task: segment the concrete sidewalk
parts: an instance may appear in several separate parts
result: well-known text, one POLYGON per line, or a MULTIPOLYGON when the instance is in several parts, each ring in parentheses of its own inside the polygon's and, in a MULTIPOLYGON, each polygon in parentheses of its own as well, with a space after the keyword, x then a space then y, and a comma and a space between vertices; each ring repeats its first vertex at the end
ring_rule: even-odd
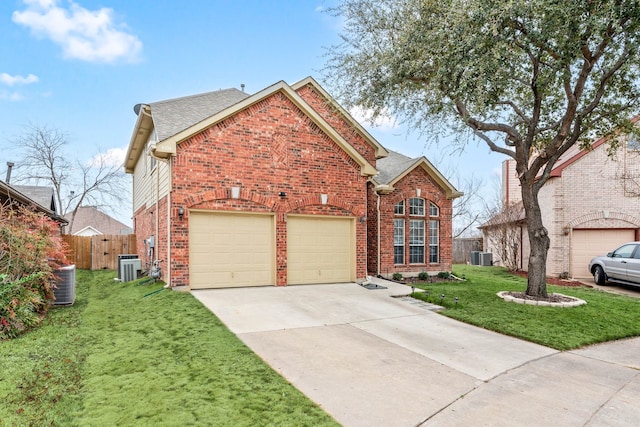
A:
POLYGON ((369 290, 355 284, 313 285, 192 291, 193 295, 212 311, 255 352, 299 389, 345 426, 465 426, 469 425, 508 426, 591 426, 636 425, 640 417, 640 407, 635 404, 640 391, 640 338, 606 344, 565 353, 461 323, 437 314, 427 307, 409 303, 392 297, 410 293, 410 288, 390 282, 378 281, 388 289, 369 290))

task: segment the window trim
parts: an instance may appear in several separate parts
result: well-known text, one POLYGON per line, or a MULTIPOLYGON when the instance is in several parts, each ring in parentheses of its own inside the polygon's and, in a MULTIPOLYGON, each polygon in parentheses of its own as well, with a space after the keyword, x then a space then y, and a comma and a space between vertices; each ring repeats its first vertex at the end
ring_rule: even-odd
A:
POLYGON ((425 255, 426 231, 425 227, 426 225, 424 219, 409 219, 409 264, 425 264, 425 255), (413 257, 417 256, 411 250, 415 248, 421 248, 420 254, 416 254, 422 259, 416 261, 413 257), (421 235, 415 234, 414 230, 421 230, 421 235), (421 224, 421 226, 417 228, 413 228, 418 224, 421 224), (416 241, 419 243, 412 243, 416 241))
POLYGON ((429 264, 436 264, 440 262, 439 254, 440 254, 439 250, 440 248, 439 241, 440 221, 435 219, 429 219, 429 241, 428 245, 429 247, 429 264), (433 249, 435 249, 435 260, 436 261, 432 260, 433 249), (435 233, 433 226, 435 223, 435 233))
POLYGON ((405 249, 406 245, 405 228, 405 219, 394 219, 394 253, 393 251, 394 257, 394 265, 405 265, 405 249), (400 263, 396 262, 396 248, 402 248, 399 254, 403 257, 400 263), (402 241, 401 244, 396 244, 396 237, 400 237, 402 241), (401 233, 396 234, 396 230, 400 230, 401 229, 401 233), (399 223, 402 227, 398 227, 399 223))
POLYGON ((434 203, 430 201, 429 204, 429 216, 432 217, 439 217, 440 208, 434 203), (432 213, 432 207, 434 211, 435 209, 435 213, 432 213))
POLYGON ((404 216, 405 214, 405 202, 404 200, 400 200, 399 202, 394 205, 394 215, 400 215, 404 216), (396 209, 396 208, 400 207, 401 208, 401 212, 397 212, 396 209))
POLYGON ((409 215, 412 216, 424 217, 425 215, 425 199, 418 197, 413 197, 409 199, 409 215), (413 201, 419 201, 421 202, 421 206, 415 206, 413 205, 413 201), (415 209, 422 212, 420 213, 414 213, 414 209, 415 209))

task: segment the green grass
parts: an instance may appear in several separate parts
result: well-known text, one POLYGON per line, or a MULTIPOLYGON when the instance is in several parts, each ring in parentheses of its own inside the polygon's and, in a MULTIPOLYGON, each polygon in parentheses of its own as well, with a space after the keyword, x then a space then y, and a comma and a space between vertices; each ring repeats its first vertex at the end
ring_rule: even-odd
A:
MULTIPOLYGON (((440 305, 440 295, 445 294, 443 304, 446 308, 441 314, 464 322, 540 344, 560 350, 568 350, 591 344, 625 338, 640 335, 640 298, 622 296, 587 288, 548 286, 548 291, 573 296, 587 301, 586 305, 570 308, 542 307, 503 302, 496 294, 500 291, 526 291, 526 279, 510 274, 502 268, 455 265, 453 273, 457 276, 466 278, 465 282, 451 282, 416 285, 430 291, 429 301, 440 305), (459 302, 455 305, 454 297, 459 297, 459 302)), ((413 296, 424 299, 424 295, 416 292, 413 296)))
POLYGON ((113 281, 114 273, 78 271, 76 303, 71 307, 53 308, 41 327, 13 340, 0 342, 0 426, 87 426, 110 425, 147 426, 231 425, 237 426, 273 425, 282 426, 312 426, 337 425, 335 421, 270 368, 239 340, 210 312, 189 294, 165 290, 145 297, 148 293, 161 288, 161 284, 121 284, 113 281))

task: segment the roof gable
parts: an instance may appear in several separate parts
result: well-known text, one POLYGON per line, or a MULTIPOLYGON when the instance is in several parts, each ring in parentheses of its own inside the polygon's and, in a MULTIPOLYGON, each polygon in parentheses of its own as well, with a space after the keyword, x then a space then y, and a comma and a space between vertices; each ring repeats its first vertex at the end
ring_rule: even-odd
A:
POLYGON ((346 121, 362 136, 367 143, 373 147, 377 158, 381 158, 386 157, 389 153, 368 131, 343 108, 316 80, 310 76, 290 86, 297 92, 301 88, 308 85, 312 86, 343 118, 346 121))
POLYGON ((379 173, 373 180, 378 184, 377 191, 384 193, 388 193, 393 191, 393 186, 412 171, 419 167, 423 168, 428 175, 442 188, 449 200, 463 195, 463 193, 459 192, 424 156, 413 159, 396 152, 389 150, 389 156, 378 161, 377 166, 379 173))
MULTIPOLYGON (((159 157, 169 157, 176 154, 176 145, 211 126, 230 117, 272 95, 279 92, 283 94, 291 101, 343 150, 360 166, 362 175, 371 176, 377 174, 377 170, 327 122, 314 110, 285 82, 281 81, 253 95, 246 97, 231 106, 216 113, 175 134, 168 138, 157 143, 153 153, 159 157)), ((153 116, 153 105, 151 109, 153 116)))
MULTIPOLYGON (((67 231, 71 234, 79 235, 81 231, 86 230, 90 228, 96 231, 100 234, 114 235, 129 234, 133 232, 132 228, 126 225, 112 217, 102 212, 96 206, 82 206, 77 209, 73 223, 73 228, 67 231)), ((68 213, 64 217, 70 221, 73 213, 68 213)))

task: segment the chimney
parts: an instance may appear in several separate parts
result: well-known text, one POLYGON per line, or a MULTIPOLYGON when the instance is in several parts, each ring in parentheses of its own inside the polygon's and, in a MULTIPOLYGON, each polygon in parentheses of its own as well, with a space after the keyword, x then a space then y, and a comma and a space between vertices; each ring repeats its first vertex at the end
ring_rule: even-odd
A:
POLYGON ((7 169, 5 182, 8 184, 10 183, 11 173, 14 163, 12 162, 7 162, 7 169))
POLYGON ((242 92, 245 92, 245 84, 243 83, 240 85, 241 87, 242 92))

